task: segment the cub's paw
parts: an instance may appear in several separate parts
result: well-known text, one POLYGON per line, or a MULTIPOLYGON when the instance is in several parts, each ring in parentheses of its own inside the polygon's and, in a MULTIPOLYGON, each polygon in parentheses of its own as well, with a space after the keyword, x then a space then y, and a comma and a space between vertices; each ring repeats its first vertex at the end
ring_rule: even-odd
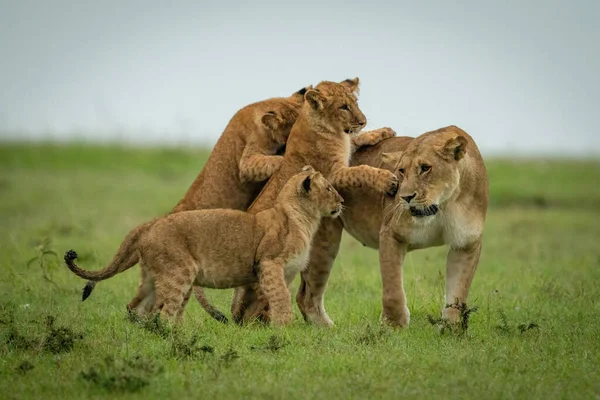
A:
POLYGON ((398 189, 398 178, 394 174, 389 171, 381 169, 378 180, 378 184, 377 186, 380 192, 388 195, 393 197, 397 193, 398 189))
POLYGON ((379 132, 380 141, 386 139, 397 136, 396 135, 396 133, 392 128, 388 127, 384 127, 377 130, 375 131, 379 132))

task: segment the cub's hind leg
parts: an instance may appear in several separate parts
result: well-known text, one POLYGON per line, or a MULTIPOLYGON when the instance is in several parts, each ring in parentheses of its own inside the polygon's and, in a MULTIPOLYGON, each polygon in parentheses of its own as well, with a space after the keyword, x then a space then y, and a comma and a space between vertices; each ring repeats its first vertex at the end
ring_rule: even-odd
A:
POLYGON ((154 279, 156 299, 153 312, 160 312, 161 317, 173 320, 178 315, 183 312, 184 307, 196 275, 196 269, 193 260, 187 260, 184 264, 170 261, 166 264, 160 265, 160 268, 154 268, 152 272, 154 279))

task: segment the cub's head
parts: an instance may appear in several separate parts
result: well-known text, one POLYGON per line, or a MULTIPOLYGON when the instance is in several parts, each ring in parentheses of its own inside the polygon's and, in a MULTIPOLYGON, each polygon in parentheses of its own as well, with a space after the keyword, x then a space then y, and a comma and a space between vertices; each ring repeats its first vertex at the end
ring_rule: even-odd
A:
POLYGON ((306 92, 312 89, 312 85, 297 91, 288 97, 272 98, 250 105, 254 116, 256 125, 262 128, 266 135, 271 138, 277 143, 281 144, 285 144, 292 128, 298 117, 304 101, 304 97, 306 92))
POLYGON ((336 217, 340 215, 343 205, 343 199, 329 181, 325 179, 321 173, 317 171, 311 166, 306 165, 301 172, 293 176, 284 187, 279 196, 278 201, 290 204, 295 204, 305 210, 315 211, 324 217, 336 217))
POLYGON ((358 106, 357 99, 359 80, 358 78, 344 80, 339 83, 324 81, 320 83, 313 89, 307 90, 304 96, 306 103, 305 107, 308 111, 308 117, 311 124, 319 129, 338 134, 357 134, 366 125, 367 121, 365 116, 358 106))
POLYGON ((408 210, 413 217, 420 218, 436 215, 442 204, 452 197, 459 185, 460 177, 459 169, 467 148, 468 139, 451 129, 442 129, 437 131, 426 133, 416 138, 410 142, 405 151, 393 153, 383 153, 383 161, 390 165, 395 165, 395 172, 398 177, 400 185, 396 197, 397 205, 403 209, 408 210))

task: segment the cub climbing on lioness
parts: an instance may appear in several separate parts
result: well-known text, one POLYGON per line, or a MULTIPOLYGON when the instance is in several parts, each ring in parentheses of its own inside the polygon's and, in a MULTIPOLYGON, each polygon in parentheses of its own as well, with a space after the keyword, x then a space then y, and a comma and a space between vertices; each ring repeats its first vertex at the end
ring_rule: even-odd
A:
MULTIPOLYGON (((272 206, 279 192, 289 177, 298 172, 306 164, 312 165, 324 175, 338 190, 364 187, 380 194, 395 194, 398 183, 396 176, 390 171, 365 165, 353 167, 348 166, 352 152, 352 137, 356 137, 366 124, 366 118, 359 108, 356 93, 358 89, 359 78, 345 80, 340 83, 324 81, 305 93, 305 101, 298 118, 291 131, 281 167, 272 177, 249 209, 249 213, 256 213, 272 206)), ((247 287, 236 288, 232 308, 233 319, 237 322, 247 321, 261 315, 268 305, 261 297, 257 287, 247 287)), ((330 220, 323 220, 313 242, 313 249, 328 248, 329 230, 339 230, 341 235, 341 222, 330 220)), ((322 296, 306 309, 317 318, 328 319, 322 307, 322 296)), ((289 274, 286 279, 291 282, 296 274, 289 274)), ((386 135, 387 130, 381 130, 378 135, 386 135)))
MULTIPOLYGON (((270 319, 276 324, 289 324, 293 317, 290 294, 285 281, 285 275, 302 270, 306 265, 313 236, 317 230, 322 217, 337 217, 341 212, 343 201, 340 195, 324 177, 310 166, 305 166, 300 173, 296 174, 283 186, 273 206, 255 214, 235 210, 217 209, 179 212, 156 220, 135 246, 128 246, 129 250, 140 252, 141 268, 145 270, 144 296, 136 311, 142 315, 159 311, 163 317, 171 318, 181 313, 181 308, 185 306, 185 297, 194 283, 201 286, 215 288, 227 288, 258 282, 270 305, 270 319)), ((71 271, 83 278, 97 281, 107 279, 129 268, 127 263, 113 262, 103 270, 90 272, 80 269, 75 263, 76 253, 70 249, 65 255, 65 262, 71 271)), ((128 257, 120 257, 121 262, 128 257)))

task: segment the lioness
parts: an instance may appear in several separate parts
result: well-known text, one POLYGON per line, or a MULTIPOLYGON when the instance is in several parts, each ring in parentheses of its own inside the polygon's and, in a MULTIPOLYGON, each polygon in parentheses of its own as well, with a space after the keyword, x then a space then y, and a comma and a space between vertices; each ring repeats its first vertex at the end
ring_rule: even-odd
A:
MULTIPOLYGON (((281 189, 273 206, 255 214, 235 210, 217 209, 180 212, 158 219, 142 237, 136 247, 140 255, 142 269, 146 270, 144 298, 138 306, 138 313, 143 315, 150 310, 154 312, 160 311, 163 317, 171 318, 180 313, 185 304, 184 299, 194 282, 198 285, 214 288, 229 288, 258 281, 260 286, 270 305, 270 320, 277 325, 290 323, 293 317, 290 295, 283 275, 302 269, 307 261, 312 238, 317 230, 322 217, 336 217, 340 214, 343 202, 342 198, 321 173, 306 165, 300 173, 293 176, 281 189)), ((128 263, 114 262, 103 270, 91 272, 80 269, 75 263, 76 253, 70 249, 65 255, 65 262, 71 271, 83 278, 97 281, 107 279, 129 268, 128 263)))
MULTIPOLYGON (((359 108, 355 93, 360 81, 356 78, 338 83, 324 81, 305 93, 305 102, 289 136, 281 168, 270 179, 263 190, 249 208, 249 212, 256 213, 272 206, 279 192, 289 177, 296 173, 306 164, 312 165, 318 170, 338 189, 346 189, 366 187, 380 194, 395 194, 398 182, 396 176, 390 171, 365 165, 349 167, 349 161, 352 150, 351 135, 357 135, 366 124, 366 118, 359 108)), ((233 318, 236 322, 251 319, 260 315, 267 305, 265 301, 260 300, 260 294, 256 288, 248 287, 236 288, 232 305, 233 318), (246 308, 250 304, 254 304, 253 308, 246 308)), ((313 260, 313 251, 320 252, 331 248, 331 232, 341 231, 341 222, 337 220, 323 220, 313 242, 310 259, 313 260)), ((318 314, 322 308, 322 298, 315 300, 311 308, 304 309, 309 313, 318 314)), ((289 274, 286 278, 289 283, 296 274, 289 274)), ((332 253, 338 253, 336 247, 332 253)))
POLYGON ((482 237, 489 196, 489 187, 485 164, 472 137, 455 125, 422 134, 415 139, 399 137, 386 140, 374 147, 359 149, 353 160, 353 165, 365 165, 382 166, 396 173, 400 181, 400 187, 394 198, 379 196, 368 190, 342 192, 346 206, 342 218, 345 229, 354 237, 367 246, 379 249, 380 263, 383 287, 383 321, 393 326, 406 327, 409 323, 410 315, 403 286, 402 267, 405 255, 409 251, 435 246, 449 245, 446 268, 446 303, 441 316, 453 324, 459 321, 461 308, 465 307, 469 290, 478 262, 482 246, 482 237))

